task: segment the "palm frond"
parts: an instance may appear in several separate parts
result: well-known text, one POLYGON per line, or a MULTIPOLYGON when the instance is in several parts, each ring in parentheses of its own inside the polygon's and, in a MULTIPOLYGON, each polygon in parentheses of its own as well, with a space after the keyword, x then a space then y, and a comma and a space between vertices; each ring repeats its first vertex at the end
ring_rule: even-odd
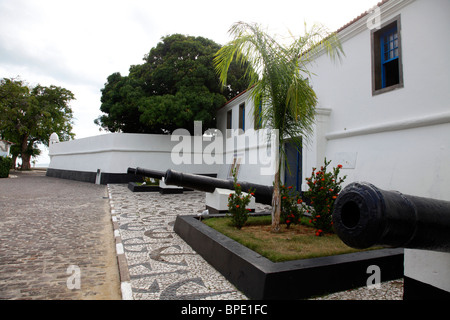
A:
POLYGON ((230 28, 229 33, 233 36, 232 40, 218 51, 214 61, 222 85, 226 85, 228 68, 234 59, 247 68, 246 75, 250 81, 251 95, 255 105, 263 105, 262 112, 255 108, 255 118, 259 117, 264 127, 268 127, 279 130, 280 146, 284 138, 289 138, 299 142, 308 139, 312 135, 316 113, 317 97, 310 85, 308 79, 311 75, 308 69, 311 59, 324 50, 333 59, 340 59, 343 54, 343 50, 337 35, 328 32, 323 26, 315 25, 309 30, 305 27, 304 35, 293 39, 290 45, 281 44, 258 25, 241 22, 237 22, 230 28))

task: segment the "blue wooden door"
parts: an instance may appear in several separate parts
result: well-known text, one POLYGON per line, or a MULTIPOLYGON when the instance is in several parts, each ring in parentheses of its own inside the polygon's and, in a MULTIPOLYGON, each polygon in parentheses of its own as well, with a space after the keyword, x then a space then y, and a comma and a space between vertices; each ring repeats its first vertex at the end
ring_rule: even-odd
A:
POLYGON ((285 186, 291 186, 295 187, 297 191, 301 191, 302 177, 302 161, 301 150, 298 150, 295 144, 291 142, 285 142, 285 152, 286 156, 285 165, 285 186))

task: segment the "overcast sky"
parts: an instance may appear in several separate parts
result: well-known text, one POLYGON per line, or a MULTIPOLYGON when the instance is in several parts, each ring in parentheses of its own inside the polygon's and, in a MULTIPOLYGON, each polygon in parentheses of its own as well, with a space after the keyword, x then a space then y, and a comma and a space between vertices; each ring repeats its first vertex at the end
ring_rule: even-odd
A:
MULTIPOLYGON (((162 36, 178 33, 194 36, 203 36, 223 45, 230 40, 228 30, 233 23, 239 21, 260 23, 274 33, 282 35, 288 34, 288 30, 295 34, 301 34, 305 24, 321 23, 334 31, 375 5, 380 0, 270 0, 226 0, 222 1, 202 0, 167 0, 163 1, 135 0, 0 0, 0 78, 19 77, 32 85, 57 85, 72 91, 77 99, 71 103, 75 119, 74 131, 78 139, 103 133, 93 122, 100 114, 100 92, 110 74, 117 72, 127 76, 130 65, 141 64, 146 53, 159 42, 162 36)), ((46 156, 47 150, 38 162, 47 162, 46 156)))

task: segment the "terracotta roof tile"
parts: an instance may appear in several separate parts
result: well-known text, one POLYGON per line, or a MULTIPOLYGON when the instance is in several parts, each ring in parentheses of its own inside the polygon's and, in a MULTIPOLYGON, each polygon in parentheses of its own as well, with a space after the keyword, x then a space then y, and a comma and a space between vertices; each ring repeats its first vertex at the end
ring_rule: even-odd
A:
MULTIPOLYGON (((363 18, 369 14, 369 10, 373 8, 371 8, 362 13, 351 21, 346 24, 338 29, 335 33, 338 33, 342 31, 356 22, 363 18)), ((392 0, 383 0, 376 4, 377 7, 379 7, 392 0)))

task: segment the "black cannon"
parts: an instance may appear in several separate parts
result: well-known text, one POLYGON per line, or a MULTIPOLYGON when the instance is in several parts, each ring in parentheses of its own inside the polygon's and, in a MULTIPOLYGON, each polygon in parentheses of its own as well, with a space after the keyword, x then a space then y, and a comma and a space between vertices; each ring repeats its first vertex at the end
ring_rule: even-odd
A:
POLYGON ((151 170, 137 167, 138 168, 128 168, 127 171, 128 174, 132 174, 142 176, 160 180, 164 177, 165 173, 164 171, 151 170))
MULTIPOLYGON (((226 180, 214 178, 206 176, 176 172, 176 171, 170 169, 165 173, 164 180, 167 185, 175 185, 211 193, 217 188, 220 188, 234 190, 234 182, 231 180, 226 180)), ((242 191, 249 193, 250 191, 254 192, 255 201, 259 203, 271 205, 272 200, 273 187, 262 185, 260 185, 242 181, 237 181, 241 186, 242 191)))
POLYGON ((333 225, 336 232, 343 242, 352 247, 361 249, 378 246, 398 247, 450 252, 450 202, 408 195, 395 191, 383 191, 371 184, 359 182, 351 184, 344 188, 336 200, 333 215, 333 225))

